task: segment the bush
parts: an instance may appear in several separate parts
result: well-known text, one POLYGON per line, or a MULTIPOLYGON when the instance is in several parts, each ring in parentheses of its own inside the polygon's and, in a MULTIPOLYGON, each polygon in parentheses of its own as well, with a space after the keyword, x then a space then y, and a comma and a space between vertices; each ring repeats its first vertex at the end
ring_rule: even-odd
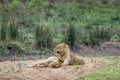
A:
POLYGON ((0 51, 0 55, 5 56, 12 55, 16 55, 16 56, 24 54, 25 53, 24 49, 25 51, 23 44, 18 42, 3 42, 5 43, 1 43, 0 48, 1 46, 0 51))
POLYGON ((110 41, 111 41, 115 42, 120 41, 120 37, 117 35, 113 35, 112 37, 111 35, 110 41))
POLYGON ((51 47, 53 38, 52 30, 48 27, 44 25, 43 25, 36 27, 35 34, 35 35, 38 48, 39 47, 51 47))
POLYGON ((18 33, 19 35, 18 28, 15 23, 14 21, 10 23, 10 30, 9 28, 10 32, 9 30, 10 34, 10 39, 15 40, 19 39, 18 38, 18 33))
POLYGON ((63 42, 64 42, 68 44, 72 47, 73 47, 77 44, 75 43, 78 43, 77 38, 78 40, 77 34, 78 36, 77 31, 78 31, 76 26, 73 25, 75 24, 70 24, 67 28, 67 30, 65 30, 65 37, 63 38, 63 42))
POLYGON ((0 32, 1 36, 1 40, 6 40, 7 38, 7 17, 4 13, 2 16, 1 27, 1 34, 0 32))
POLYGON ((89 37, 88 44, 92 46, 93 47, 95 45, 99 45, 100 42, 109 41, 111 36, 111 33, 109 32, 111 32, 109 28, 105 27, 92 27, 90 28, 88 34, 89 32, 89 37))

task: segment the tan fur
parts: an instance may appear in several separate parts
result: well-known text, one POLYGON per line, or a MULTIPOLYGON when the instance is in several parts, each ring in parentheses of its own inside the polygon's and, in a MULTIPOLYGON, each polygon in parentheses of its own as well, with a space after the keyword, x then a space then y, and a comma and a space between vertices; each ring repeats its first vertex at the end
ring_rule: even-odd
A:
POLYGON ((63 61, 62 66, 69 65, 75 65, 73 64, 79 65, 83 65, 85 62, 83 58, 75 54, 71 53, 70 49, 68 45, 64 43, 62 43, 58 45, 54 48, 54 51, 58 53, 59 55, 58 59, 62 60, 63 61))
POLYGON ((62 66, 73 65, 83 65, 85 62, 82 57, 79 56, 70 52, 70 49, 68 45, 64 43, 60 43, 62 44, 58 44, 54 49, 54 51, 60 56, 56 57, 51 57, 46 60, 46 61, 38 63, 32 66, 33 67, 38 66, 42 66, 47 67, 48 66, 53 68, 57 68, 62 66))

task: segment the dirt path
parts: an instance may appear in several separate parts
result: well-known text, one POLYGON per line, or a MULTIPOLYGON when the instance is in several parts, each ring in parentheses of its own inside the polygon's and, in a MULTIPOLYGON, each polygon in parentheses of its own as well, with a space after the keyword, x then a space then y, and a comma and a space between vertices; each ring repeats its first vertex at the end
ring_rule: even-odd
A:
POLYGON ((73 80, 81 75, 88 73, 90 73, 90 72, 95 70, 101 67, 102 65, 102 61, 98 60, 94 61, 88 61, 85 65, 79 66, 81 65, 67 66, 54 69, 56 68, 47 68, 49 67, 42 68, 38 67, 40 68, 27 68, 26 66, 30 63, 34 63, 37 61, 35 60, 31 60, 33 61, 28 60, 30 61, 10 61, 0 62, 0 80, 73 80))

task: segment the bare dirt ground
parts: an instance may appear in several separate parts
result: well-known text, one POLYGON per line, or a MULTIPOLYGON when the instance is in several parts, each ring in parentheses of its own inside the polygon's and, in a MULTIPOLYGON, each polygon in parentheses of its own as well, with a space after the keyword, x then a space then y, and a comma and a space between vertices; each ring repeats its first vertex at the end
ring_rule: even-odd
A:
POLYGON ((54 68, 44 67, 28 68, 27 67, 28 64, 33 63, 40 61, 41 60, 37 60, 21 61, 8 61, 0 62, 0 80, 73 80, 82 75, 85 74, 89 73, 96 70, 97 69, 101 68, 103 65, 103 60, 100 59, 99 61, 99 59, 95 60, 90 60, 92 59, 88 60, 87 61, 85 65, 81 65, 67 66, 62 67, 58 68, 54 68))

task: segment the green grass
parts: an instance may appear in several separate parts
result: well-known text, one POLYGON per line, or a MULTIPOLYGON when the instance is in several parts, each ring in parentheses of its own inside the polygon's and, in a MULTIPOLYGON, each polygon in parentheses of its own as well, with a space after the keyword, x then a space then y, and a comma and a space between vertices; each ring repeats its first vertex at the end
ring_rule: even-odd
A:
POLYGON ((92 73, 81 76, 75 80, 120 80, 120 57, 118 58, 112 58, 108 59, 111 61, 106 62, 105 68, 104 66, 103 68, 93 72, 92 73))
MULTIPOLYGON (((57 43, 64 42, 66 42, 69 44, 76 46, 80 44, 85 44, 85 45, 94 47, 94 45, 99 45, 99 43, 106 41, 120 41, 120 5, 115 5, 114 3, 110 4, 102 4, 104 0, 100 0, 100 3, 98 4, 93 0, 82 0, 83 2, 80 0, 33 0, 26 0, 29 1, 25 3, 24 1, 18 0, 13 0, 10 2, 5 2, 5 4, 0 3, 0 41, 14 41, 23 42, 25 45, 29 43, 34 45, 35 43, 41 47, 50 47, 57 43), (35 28, 40 25, 42 24, 48 27, 50 29, 44 30, 40 29, 40 30, 35 28), (71 29, 68 34, 66 26, 67 28, 71 25, 69 24, 73 25, 70 27, 73 29, 71 29), (73 27, 77 27, 77 31, 76 29, 75 31, 73 27), (68 39, 66 38, 66 33, 68 35, 68 39), (90 1, 93 4, 89 4, 90 1), (4 5, 8 5, 5 7, 4 9, 4 5), (64 39, 65 37, 66 39, 66 41, 64 41, 64 39), (95 29, 92 27, 96 27, 95 29)), ((114 2, 115 2, 119 4, 119 1, 114 0, 114 2)), ((4 52, 0 53, 3 54, 4 52)))

